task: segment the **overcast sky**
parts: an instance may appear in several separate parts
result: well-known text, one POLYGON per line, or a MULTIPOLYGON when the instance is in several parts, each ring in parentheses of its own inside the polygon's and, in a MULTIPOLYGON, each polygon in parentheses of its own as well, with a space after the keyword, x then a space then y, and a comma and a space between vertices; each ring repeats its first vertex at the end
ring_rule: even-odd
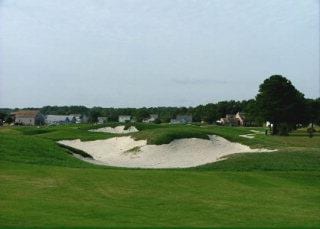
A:
POLYGON ((281 74, 289 78, 297 88, 308 97, 314 98, 319 97, 319 0, 200 0, 129 0, 0 0, 0 107, 38 107, 46 105, 78 105, 112 107, 175 106, 188 106, 233 99, 238 100, 253 98, 257 93, 259 84, 266 78, 273 74, 281 74))

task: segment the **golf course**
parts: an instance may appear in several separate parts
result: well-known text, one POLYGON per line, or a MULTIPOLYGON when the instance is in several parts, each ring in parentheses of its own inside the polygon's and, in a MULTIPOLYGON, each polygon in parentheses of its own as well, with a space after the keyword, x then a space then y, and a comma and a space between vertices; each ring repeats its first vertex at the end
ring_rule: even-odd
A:
POLYGON ((0 227, 5 228, 73 228, 77 227, 84 228, 114 227, 191 228, 205 227, 212 228, 320 228, 320 139, 319 130, 310 139, 305 129, 299 129, 286 136, 264 135, 265 128, 241 127, 231 127, 212 125, 195 125, 145 124, 135 123, 134 126, 140 131, 124 134, 106 133, 88 130, 101 128, 111 124, 94 125, 90 124, 79 124, 35 127, 21 126, 4 126, 0 128, 0 227), (110 139, 115 137, 130 136, 136 140, 145 140, 148 145, 164 145, 180 139, 208 139, 208 135, 215 135, 234 143, 240 143, 254 149, 262 148, 273 150, 269 152, 231 154, 216 162, 188 168, 154 169, 126 168, 92 164, 75 157, 76 150, 60 146, 57 141, 79 139, 83 142, 110 139), (240 137, 253 133, 257 133, 252 138, 240 137))
POLYGON ((101 229, 106 228, 131 229, 320 229, 320 4, 320 0, 151 0, 0 0, 0 229, 101 229))

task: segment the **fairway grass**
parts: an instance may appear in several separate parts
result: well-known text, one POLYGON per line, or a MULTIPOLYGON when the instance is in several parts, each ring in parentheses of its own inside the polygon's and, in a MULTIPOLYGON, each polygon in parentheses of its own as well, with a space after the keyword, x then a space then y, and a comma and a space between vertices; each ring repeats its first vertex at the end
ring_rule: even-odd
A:
POLYGON ((190 169, 168 169, 164 170, 148 169, 124 169, 88 164, 71 156, 66 149, 60 147, 56 144, 57 140, 78 138, 84 140, 106 139, 116 135, 110 134, 89 132, 91 125, 75 125, 71 126, 45 127, 40 129, 29 127, 0 128, 0 227, 14 227, 18 228, 29 227, 70 227, 121 227, 192 227, 271 228, 320 228, 320 139, 318 135, 311 139, 299 132, 290 137, 281 137, 260 135, 252 139, 242 138, 238 135, 251 133, 249 128, 242 128, 181 126, 170 126, 158 125, 136 127, 141 131, 131 135, 137 138, 145 138, 150 142, 157 143, 166 142, 173 138, 194 137, 202 138, 207 134, 214 134, 254 147, 278 148, 279 152, 235 155, 226 160, 190 169))
POLYGON ((2 226, 67 226, 71 227, 84 226, 92 227, 105 226, 176 226, 180 227, 187 226, 197 227, 204 226, 224 226, 235 227, 252 226, 257 227, 268 226, 277 227, 300 226, 320 226, 319 212, 320 190, 320 172, 200 172, 182 171, 89 169, 53 167, 26 165, 15 168, 9 165, 1 165, 1 198, 0 221, 2 226))

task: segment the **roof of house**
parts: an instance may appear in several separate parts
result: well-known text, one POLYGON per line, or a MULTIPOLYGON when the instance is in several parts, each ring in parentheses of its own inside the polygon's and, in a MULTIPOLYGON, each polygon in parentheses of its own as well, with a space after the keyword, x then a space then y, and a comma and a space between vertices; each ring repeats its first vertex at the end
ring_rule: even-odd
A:
POLYGON ((17 118, 34 118, 39 114, 39 110, 19 110, 21 111, 12 112, 11 114, 15 116, 17 118))

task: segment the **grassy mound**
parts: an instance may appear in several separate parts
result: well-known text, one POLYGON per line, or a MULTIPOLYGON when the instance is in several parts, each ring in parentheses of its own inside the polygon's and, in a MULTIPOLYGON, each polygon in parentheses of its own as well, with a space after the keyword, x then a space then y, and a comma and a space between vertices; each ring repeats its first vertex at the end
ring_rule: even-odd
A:
POLYGON ((168 127, 163 126, 160 128, 154 128, 144 129, 144 131, 142 131, 132 134, 132 135, 136 140, 140 140, 147 139, 147 143, 150 144, 160 145, 161 144, 167 144, 176 139, 190 138, 194 138, 209 139, 208 134, 202 131, 198 128, 196 128, 191 126, 185 127, 187 126, 178 125, 176 126, 166 126, 168 127))

